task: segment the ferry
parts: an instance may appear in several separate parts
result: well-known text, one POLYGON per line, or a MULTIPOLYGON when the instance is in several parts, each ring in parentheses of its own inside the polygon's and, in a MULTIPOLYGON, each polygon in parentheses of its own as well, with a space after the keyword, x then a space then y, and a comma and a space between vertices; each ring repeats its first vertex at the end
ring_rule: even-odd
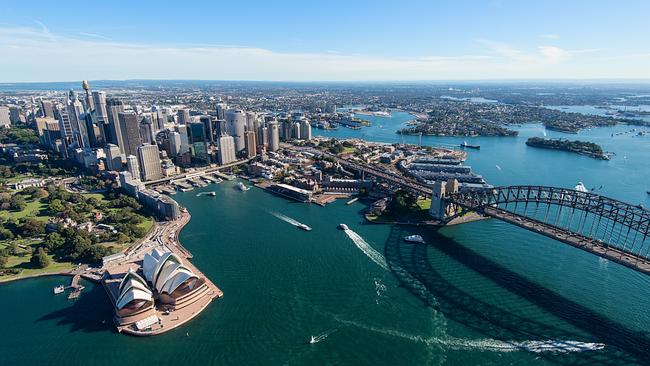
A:
POLYGON ((305 231, 311 231, 312 229, 312 228, 305 224, 300 223, 302 224, 297 225, 297 227, 305 231))
POLYGON ((60 285, 53 288, 54 295, 55 294, 60 294, 64 292, 65 291, 65 287, 64 285, 60 285))
POLYGON ((338 225, 338 227, 343 230, 347 230, 349 229, 347 225, 342 223, 338 225))
POLYGON ((250 189, 250 187, 245 186, 242 182, 238 182, 237 184, 237 188, 241 191, 246 191, 250 189))
POLYGON ((460 143, 460 147, 463 148, 480 149, 480 145, 474 145, 468 144, 465 140, 461 145, 460 143))
POLYGON ((424 244, 425 242, 421 235, 411 235, 404 237, 405 242, 420 243, 424 244))

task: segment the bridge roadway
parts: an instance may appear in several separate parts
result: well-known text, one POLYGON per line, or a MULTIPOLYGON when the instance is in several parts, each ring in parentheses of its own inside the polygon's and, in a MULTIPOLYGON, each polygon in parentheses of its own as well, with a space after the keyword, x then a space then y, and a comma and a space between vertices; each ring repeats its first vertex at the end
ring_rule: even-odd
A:
POLYGON ((535 219, 521 216, 493 206, 489 206, 482 210, 483 214, 540 234, 596 255, 613 261, 637 271, 650 275, 650 263, 638 256, 628 252, 613 247, 606 244, 599 240, 595 240, 586 236, 558 228, 535 219))
POLYGON ((376 177, 400 188, 425 197, 431 197, 432 193, 432 189, 412 179, 402 175, 399 176, 387 173, 375 167, 368 165, 361 165, 325 152, 315 150, 314 153, 318 153, 335 159, 343 168, 357 171, 357 172, 376 177))

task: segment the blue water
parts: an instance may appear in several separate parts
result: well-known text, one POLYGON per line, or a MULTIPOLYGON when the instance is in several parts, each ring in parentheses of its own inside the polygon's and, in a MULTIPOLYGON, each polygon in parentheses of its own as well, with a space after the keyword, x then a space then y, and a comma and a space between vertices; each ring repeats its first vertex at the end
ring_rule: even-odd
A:
MULTIPOLYGON (((115 334, 110 324, 111 309, 101 287, 91 286, 76 303, 51 295, 51 288, 63 279, 45 278, 0 285, 0 297, 7 317, 0 328, 1 364, 167 365, 176 364, 227 365, 529 365, 607 365, 642 364, 648 361, 650 349, 648 300, 650 296, 650 278, 563 244, 492 219, 436 230, 366 223, 360 214, 366 206, 359 202, 347 206, 343 200, 324 207, 291 202, 258 189, 240 192, 231 181, 173 196, 193 214, 180 239, 195 255, 194 263, 223 290, 225 295, 185 327, 157 337, 142 339, 115 334), (312 226, 313 231, 305 232, 280 219, 281 214, 312 226), (428 245, 407 244, 401 239, 408 234, 422 234, 428 245), (565 348, 568 342, 578 342, 585 352, 565 348), (336 227, 344 222, 355 232, 345 233, 336 227), (322 338, 318 344, 306 345, 311 335, 322 338), (203 191, 217 191, 217 197, 196 195, 203 191), (604 343, 606 348, 594 351, 592 342, 604 343)), ((587 130, 573 136, 544 130, 541 125, 522 125, 519 138, 474 138, 467 142, 481 145, 481 151, 469 151, 468 163, 492 184, 544 184, 571 187, 581 180, 589 187, 603 187, 600 193, 634 203, 649 201, 644 191, 650 188, 650 137, 610 136, 631 126, 587 130), (568 153, 531 148, 523 144, 528 136, 543 136, 588 139, 617 154, 610 162, 568 153)), ((361 138, 384 142, 402 141, 394 131, 413 116, 396 111, 392 118, 366 116, 374 126, 360 130, 314 131, 320 135, 361 138)), ((456 146, 465 139, 449 137, 422 137, 422 144, 456 146)), ((403 136, 406 142, 417 143, 417 136, 403 136)))

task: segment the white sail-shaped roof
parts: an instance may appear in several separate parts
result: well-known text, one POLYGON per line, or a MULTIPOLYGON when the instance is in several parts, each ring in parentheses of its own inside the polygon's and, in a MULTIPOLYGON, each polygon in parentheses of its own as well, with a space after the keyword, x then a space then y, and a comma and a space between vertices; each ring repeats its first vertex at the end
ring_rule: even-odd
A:
POLYGON ((163 286, 160 292, 168 293, 170 294, 175 291, 178 287, 187 281, 193 278, 198 279, 198 277, 192 271, 185 267, 180 267, 171 278, 168 279, 163 286))
POLYGON ((123 308, 134 300, 153 301, 153 296, 152 292, 148 287, 144 279, 130 269, 120 282, 118 295, 116 303, 116 307, 119 309, 123 308))
POLYGON ((117 309, 122 309, 130 303, 135 300, 139 300, 147 302, 153 300, 151 293, 138 289, 132 289, 122 294, 118 300, 116 304, 117 309))

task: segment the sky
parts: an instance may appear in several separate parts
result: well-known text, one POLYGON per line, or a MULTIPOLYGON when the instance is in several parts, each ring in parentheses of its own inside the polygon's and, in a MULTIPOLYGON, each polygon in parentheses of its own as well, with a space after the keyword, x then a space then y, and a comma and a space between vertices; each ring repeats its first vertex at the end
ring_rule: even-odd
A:
POLYGON ((650 79, 650 0, 412 0, 246 1, 165 1, 95 1, 3 0, 0 15, 0 82, 149 79, 308 81, 397 81, 537 79, 650 79))

